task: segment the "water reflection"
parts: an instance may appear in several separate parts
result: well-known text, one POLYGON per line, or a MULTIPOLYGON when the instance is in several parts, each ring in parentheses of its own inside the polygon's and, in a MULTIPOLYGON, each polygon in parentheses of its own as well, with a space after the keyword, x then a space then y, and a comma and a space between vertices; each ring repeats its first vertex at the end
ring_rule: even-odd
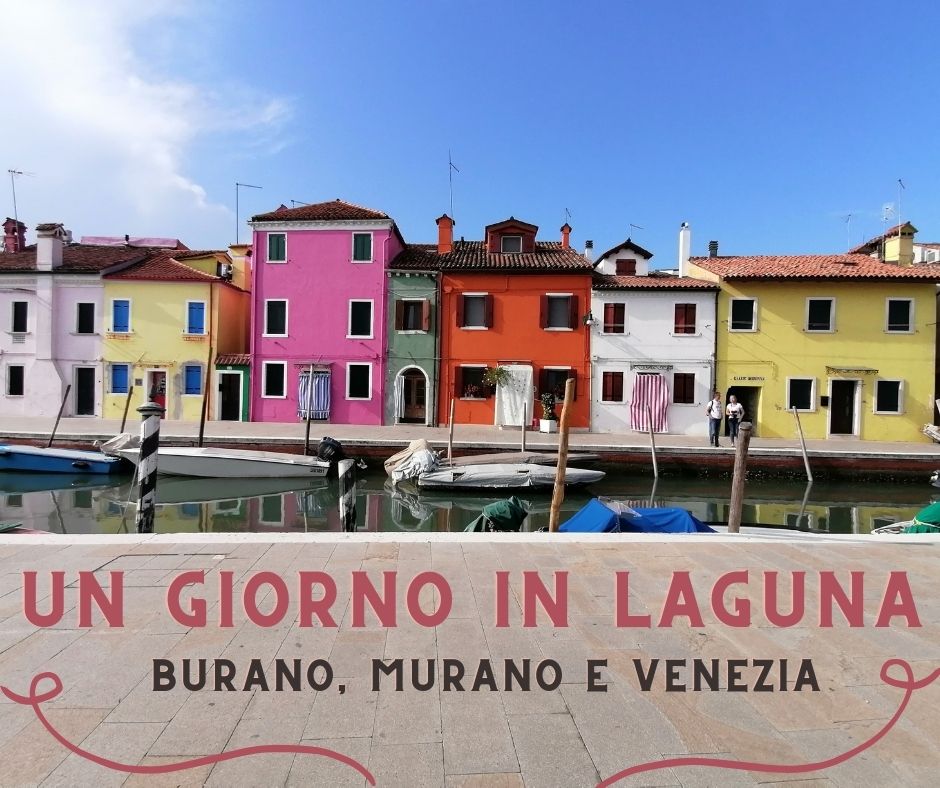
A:
MULTIPOLYGON (((170 478, 160 478, 157 490, 156 532, 161 533, 206 532, 312 532, 341 530, 336 480, 259 479, 249 480, 170 478)), ((884 524, 911 518, 937 492, 925 482, 921 485, 889 485, 818 482, 810 487, 800 483, 775 481, 748 481, 742 522, 810 528, 837 533, 865 533, 884 524)), ((57 533, 134 533, 136 491, 130 477, 96 479, 86 476, 33 475, 0 473, 0 519, 20 521, 25 527, 57 533)), ((357 496, 357 531, 428 532, 463 530, 495 496, 475 493, 420 492, 409 484, 393 488, 379 467, 359 476, 357 496)), ((563 507, 563 519, 581 507, 593 495, 609 496, 636 506, 660 505, 685 507, 704 522, 726 522, 731 481, 721 480, 662 478, 655 485, 651 479, 625 475, 609 469, 607 478, 587 491, 569 491, 563 507)), ((524 528, 531 531, 548 524, 551 493, 524 491, 518 494, 530 512, 524 528)))

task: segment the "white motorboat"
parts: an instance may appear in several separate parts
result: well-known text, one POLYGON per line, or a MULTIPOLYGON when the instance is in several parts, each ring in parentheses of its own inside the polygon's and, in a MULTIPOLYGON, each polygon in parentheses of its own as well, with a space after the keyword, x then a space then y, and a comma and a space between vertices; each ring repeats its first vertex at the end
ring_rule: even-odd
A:
MULTIPOLYGON (((167 475, 212 478, 308 478, 325 477, 330 469, 330 463, 313 457, 296 454, 210 447, 160 446, 157 457, 157 469, 159 473, 167 475)), ((101 445, 101 450, 108 454, 121 457, 137 465, 139 458, 139 439, 130 435, 120 435, 101 445)))
MULTIPOLYGON (((496 489, 551 488, 555 483, 556 467, 521 463, 505 463, 458 466, 422 473, 417 478, 418 488, 465 489, 496 489)), ((606 474, 602 471, 573 468, 567 468, 565 472, 565 485, 569 486, 590 484, 601 480, 606 474)))

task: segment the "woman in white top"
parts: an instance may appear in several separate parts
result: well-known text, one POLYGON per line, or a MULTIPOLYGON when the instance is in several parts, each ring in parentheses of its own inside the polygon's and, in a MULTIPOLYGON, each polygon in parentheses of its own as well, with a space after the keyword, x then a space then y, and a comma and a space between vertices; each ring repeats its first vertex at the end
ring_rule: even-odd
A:
POLYGON ((730 438, 733 446, 738 435, 739 424, 744 414, 744 409, 742 404, 738 402, 735 395, 730 395, 728 404, 726 408, 726 414, 730 438))

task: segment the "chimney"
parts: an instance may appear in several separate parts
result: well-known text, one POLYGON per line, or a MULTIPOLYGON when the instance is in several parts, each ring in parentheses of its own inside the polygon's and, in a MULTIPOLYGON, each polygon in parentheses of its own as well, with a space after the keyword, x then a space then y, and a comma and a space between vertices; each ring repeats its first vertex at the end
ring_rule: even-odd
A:
POLYGON ((584 258, 590 262, 593 262, 593 240, 585 240, 584 258))
POLYGON ((446 213, 436 220, 439 232, 438 243, 438 254, 447 254, 453 252, 453 230, 454 222, 446 213))
POLYGON ((684 277, 688 275, 688 267, 691 250, 691 230, 688 222, 683 222, 680 226, 678 248, 678 272, 680 277, 684 277))
POLYGON ((708 247, 709 253, 709 257, 714 258, 718 257, 718 252, 719 246, 718 241, 714 240, 709 241, 708 247))
POLYGON ((25 234, 26 228, 23 223, 8 217, 3 224, 4 234, 4 246, 3 248, 5 252, 13 252, 22 251, 25 247, 25 234))
POLYGON ((37 270, 50 271, 58 268, 62 264, 63 250, 63 240, 66 233, 61 223, 48 223, 37 225, 36 266, 37 270))
POLYGON ((567 222, 560 227, 561 235, 561 242, 562 248, 566 249, 570 248, 570 234, 572 229, 567 222))

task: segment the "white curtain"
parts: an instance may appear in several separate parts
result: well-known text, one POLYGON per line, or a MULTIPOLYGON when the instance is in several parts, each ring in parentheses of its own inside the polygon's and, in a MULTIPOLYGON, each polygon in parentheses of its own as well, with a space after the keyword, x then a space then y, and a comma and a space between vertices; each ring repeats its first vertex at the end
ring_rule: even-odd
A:
POLYGON ((404 415, 403 411, 404 407, 403 398, 404 378, 401 370, 396 377, 394 385, 394 412, 396 421, 401 419, 404 415))
POLYGON ((531 422, 532 416, 532 405, 534 394, 534 382, 533 367, 526 365, 502 365, 509 373, 509 380, 497 386, 496 391, 495 416, 495 425, 500 426, 521 426, 524 415, 527 423, 531 422))

